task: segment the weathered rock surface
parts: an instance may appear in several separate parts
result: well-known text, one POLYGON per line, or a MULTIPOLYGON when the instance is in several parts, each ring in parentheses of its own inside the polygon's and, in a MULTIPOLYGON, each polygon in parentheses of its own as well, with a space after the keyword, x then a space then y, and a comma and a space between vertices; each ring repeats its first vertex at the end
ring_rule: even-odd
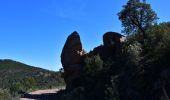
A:
POLYGON ((73 83, 71 82, 78 77, 79 77, 79 73, 81 68, 81 58, 83 54, 83 51, 81 42, 79 34, 76 31, 74 32, 69 36, 68 37, 64 46, 61 56, 61 60, 64 70, 64 76, 67 87, 71 87, 69 86, 73 83))
POLYGON ((105 33, 103 37, 103 43, 105 44, 97 47, 92 51, 87 54, 85 54, 83 50, 82 45, 79 34, 76 31, 69 35, 64 46, 61 56, 61 60, 64 70, 64 77, 67 87, 65 88, 70 88, 73 84, 74 80, 80 76, 81 68, 83 67, 82 62, 83 64, 83 58, 86 56, 93 56, 99 54, 102 59, 104 60, 110 57, 113 57, 114 53, 115 55, 116 47, 117 49, 120 45, 122 41, 121 40, 123 36, 118 33, 114 32, 109 32, 105 33))
POLYGON ((61 56, 61 61, 63 65, 64 68, 68 68, 66 67, 74 64, 80 63, 80 60, 81 56, 80 52, 82 52, 82 45, 81 43, 79 34, 77 32, 73 32, 70 36, 68 36, 67 40, 64 46, 61 56))
POLYGON ((102 59, 102 60, 111 59, 109 58, 114 58, 114 56, 112 56, 117 54, 115 53, 118 53, 122 43, 124 39, 123 35, 120 34, 115 32, 108 32, 104 34, 103 37, 103 45, 97 47, 93 49, 94 50, 90 52, 88 56, 93 56, 99 54, 102 59))
POLYGON ((123 35, 120 34, 115 32, 108 32, 103 35, 103 40, 104 46, 111 47, 111 48, 115 45, 120 44, 123 40, 123 35))

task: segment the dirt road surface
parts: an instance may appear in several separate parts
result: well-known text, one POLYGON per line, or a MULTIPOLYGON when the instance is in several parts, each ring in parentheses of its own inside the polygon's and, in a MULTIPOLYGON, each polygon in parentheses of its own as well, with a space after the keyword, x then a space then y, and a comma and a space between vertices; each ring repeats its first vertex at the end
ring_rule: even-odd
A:
POLYGON ((60 88, 52 89, 40 90, 34 91, 27 94, 25 94, 23 98, 20 98, 20 100, 51 100, 47 98, 51 97, 49 96, 53 96, 59 91, 64 89, 66 88, 62 87, 60 88))

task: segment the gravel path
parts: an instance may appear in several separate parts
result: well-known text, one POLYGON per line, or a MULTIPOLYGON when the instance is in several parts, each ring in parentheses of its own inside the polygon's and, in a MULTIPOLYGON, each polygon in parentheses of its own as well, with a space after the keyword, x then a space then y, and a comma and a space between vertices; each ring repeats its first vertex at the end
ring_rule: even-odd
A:
POLYGON ((53 96, 60 90, 66 89, 63 87, 60 88, 52 89, 40 90, 34 91, 24 95, 24 98, 20 98, 20 100, 50 100, 48 98, 50 97, 48 96, 53 96))

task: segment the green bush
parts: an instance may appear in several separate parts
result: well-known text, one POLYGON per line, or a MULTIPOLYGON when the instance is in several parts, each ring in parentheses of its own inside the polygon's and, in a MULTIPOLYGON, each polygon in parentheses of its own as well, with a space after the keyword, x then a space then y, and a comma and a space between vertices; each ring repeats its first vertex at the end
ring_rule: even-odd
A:
POLYGON ((1 89, 0 87, 0 100, 19 100, 19 96, 15 96, 15 97, 10 94, 10 90, 6 89, 1 89))
POLYGON ((102 70, 103 66, 103 62, 100 57, 101 56, 97 55, 92 57, 87 57, 85 60, 85 64, 84 71, 85 75, 90 76, 94 76, 102 70))
POLYGON ((169 54, 170 48, 170 25, 169 27, 170 22, 166 23, 162 23, 158 25, 156 25, 150 28, 150 31, 149 29, 147 40, 145 44, 146 45, 146 49, 148 53, 149 56, 154 56, 155 60, 161 57, 162 59, 162 56, 167 56, 165 55, 169 54), (151 51, 153 52, 148 52, 151 51))
POLYGON ((142 50, 141 44, 136 41, 137 42, 134 42, 130 44, 124 44, 124 48, 123 51, 124 55, 126 58, 126 64, 129 65, 139 65, 139 61, 141 60, 141 56, 142 50))
POLYGON ((104 96, 105 100, 120 100, 119 98, 118 85, 117 84, 118 78, 117 74, 116 76, 111 77, 110 84, 106 85, 106 88, 104 92, 105 94, 105 98, 104 96))

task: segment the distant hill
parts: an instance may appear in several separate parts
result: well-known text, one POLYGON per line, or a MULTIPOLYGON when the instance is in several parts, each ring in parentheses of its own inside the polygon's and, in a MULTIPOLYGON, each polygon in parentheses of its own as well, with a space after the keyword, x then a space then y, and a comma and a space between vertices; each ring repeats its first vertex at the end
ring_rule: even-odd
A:
POLYGON ((47 70, 40 68, 28 65, 20 62, 9 59, 2 59, 4 60, 0 59, 0 70, 9 70, 7 69, 12 70, 10 69, 15 70, 20 70, 25 71, 23 70, 30 71, 34 71, 32 72, 39 71, 43 71, 47 72, 47 70))
MULTIPOLYGON (((5 60, 0 60, 0 95, 2 95, 2 90, 7 90, 13 96, 14 96, 21 92, 27 92, 33 90, 40 89, 44 89, 51 88, 64 85, 64 81, 62 77, 61 79, 61 74, 63 73, 57 72, 56 72, 40 68, 32 66, 19 62, 8 59, 3 59, 5 60)), ((1 99, 1 96, 0 97, 1 99)))

